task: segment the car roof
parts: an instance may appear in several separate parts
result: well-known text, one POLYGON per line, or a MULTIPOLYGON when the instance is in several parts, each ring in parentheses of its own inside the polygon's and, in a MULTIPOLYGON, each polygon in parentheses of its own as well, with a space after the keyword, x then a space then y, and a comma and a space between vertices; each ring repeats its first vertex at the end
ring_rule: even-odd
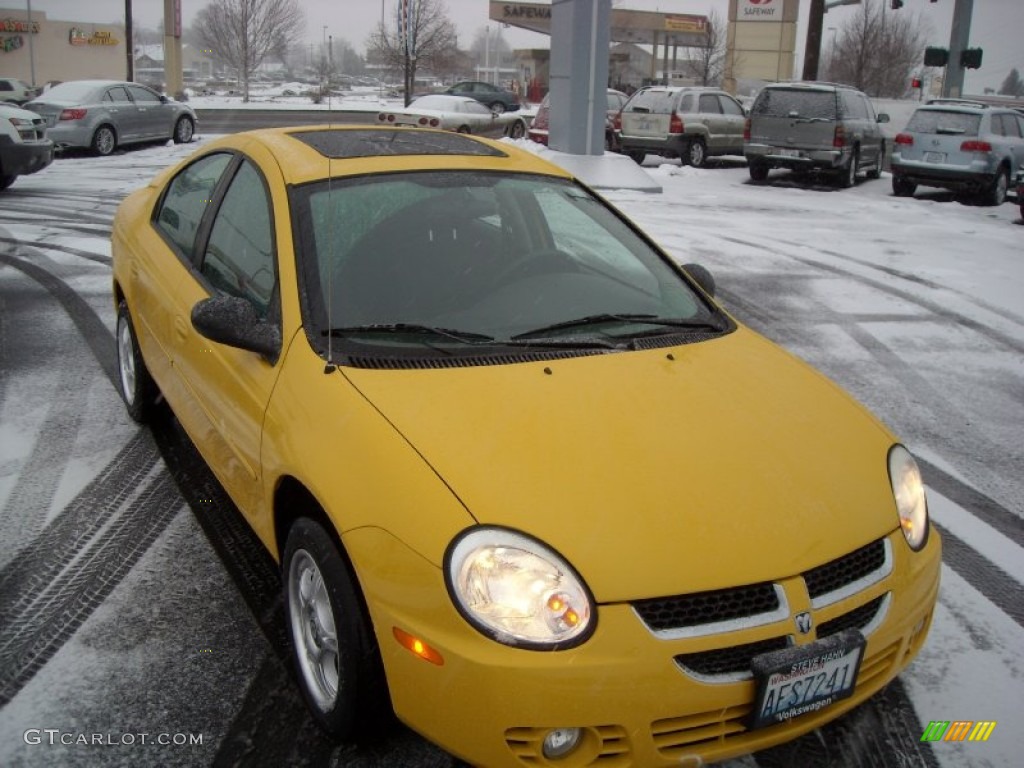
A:
POLYGON ((275 155, 287 184, 300 184, 323 179, 407 171, 448 170, 500 171, 570 177, 566 171, 511 143, 494 141, 474 136, 424 128, 321 125, 263 129, 225 136, 207 144, 204 150, 235 149, 246 151, 247 146, 258 145, 275 155))
POLYGON ((764 89, 796 89, 812 91, 831 92, 840 89, 861 92, 856 88, 846 84, 821 81, 787 81, 764 85, 764 89))

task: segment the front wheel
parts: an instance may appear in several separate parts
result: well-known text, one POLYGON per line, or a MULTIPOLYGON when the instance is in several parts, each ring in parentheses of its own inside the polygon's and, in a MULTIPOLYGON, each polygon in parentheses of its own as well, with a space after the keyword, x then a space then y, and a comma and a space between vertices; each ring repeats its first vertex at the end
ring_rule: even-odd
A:
POLYGON ((997 206, 1001 205, 1006 201, 1009 185, 1009 172, 1005 169, 1000 169, 990 186, 982 196, 982 201, 984 205, 997 206))
POLYGON ((319 523, 302 517, 291 527, 282 560, 285 595, 285 613, 301 690, 315 719, 331 735, 342 740, 353 737, 365 717, 379 716, 387 699, 387 691, 378 651, 355 580, 333 540, 319 523))
POLYGON ((504 103, 497 101, 490 104, 489 107, 492 112, 496 114, 502 114, 506 111, 506 107, 504 103))
POLYGON ((122 300, 118 306, 116 338, 120 392, 129 416, 138 423, 148 422, 156 402, 159 391, 142 357, 137 341, 133 324, 126 302, 122 300))
POLYGON ((105 125, 98 128, 94 134, 91 145, 94 153, 100 156, 107 156, 113 153, 117 144, 116 135, 112 127, 105 125))
POLYGON ((686 160, 688 164, 696 168, 702 168, 705 164, 707 157, 706 150, 706 146, 703 140, 699 138, 695 138, 690 141, 687 150, 686 160))
POLYGON ((875 163, 867 173, 867 179, 876 179, 880 178, 882 171, 885 153, 885 146, 883 142, 879 149, 875 163))
POLYGON ((188 143, 192 140, 194 133, 194 124, 190 117, 182 116, 177 121, 175 125, 173 137, 174 142, 179 144, 188 143))
POLYGON ((509 129, 509 137, 515 139, 520 139, 525 135, 526 131, 525 125, 521 120, 517 120, 512 123, 509 129))

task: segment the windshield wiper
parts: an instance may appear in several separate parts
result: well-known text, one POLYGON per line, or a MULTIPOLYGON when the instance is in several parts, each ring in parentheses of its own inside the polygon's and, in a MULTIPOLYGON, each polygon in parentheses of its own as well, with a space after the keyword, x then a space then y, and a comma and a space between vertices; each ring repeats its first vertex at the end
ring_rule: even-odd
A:
POLYGON ((494 341, 494 337, 480 333, 413 323, 381 323, 339 327, 322 331, 322 335, 341 336, 356 335, 362 333, 403 333, 428 334, 447 338, 462 343, 469 344, 494 341))
POLYGON ((645 324, 696 329, 709 329, 717 331, 723 330, 721 324, 711 320, 706 320, 675 318, 665 318, 652 314, 625 313, 621 314, 611 313, 601 313, 572 320, 564 321, 541 327, 511 336, 512 340, 526 339, 553 331, 615 322, 631 324, 645 324))

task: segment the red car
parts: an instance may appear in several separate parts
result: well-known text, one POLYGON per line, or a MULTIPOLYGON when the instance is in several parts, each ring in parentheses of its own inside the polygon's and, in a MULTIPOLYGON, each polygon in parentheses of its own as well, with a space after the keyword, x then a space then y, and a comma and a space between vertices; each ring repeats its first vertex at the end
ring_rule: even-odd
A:
MULTIPOLYGON (((619 151, 619 139, 613 127, 613 119, 628 99, 626 94, 613 89, 607 89, 607 101, 605 135, 605 149, 609 151, 619 151)), ((530 128, 527 136, 532 140, 545 145, 548 145, 549 113, 549 101, 550 93, 544 97, 530 128)))

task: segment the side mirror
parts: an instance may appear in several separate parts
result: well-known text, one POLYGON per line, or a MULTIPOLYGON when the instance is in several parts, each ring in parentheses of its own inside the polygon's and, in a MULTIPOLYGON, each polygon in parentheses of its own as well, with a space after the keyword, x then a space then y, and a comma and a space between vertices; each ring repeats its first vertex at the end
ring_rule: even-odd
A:
POLYGON ((879 113, 877 116, 877 123, 888 123, 890 120, 890 116, 886 113, 879 113))
POLYGON ((716 289, 716 283, 714 278, 708 269, 699 264, 692 263, 683 265, 682 268, 700 287, 708 296, 714 297, 716 289))
POLYGON ((192 308, 191 319, 193 327, 203 336, 212 341, 259 354, 274 361, 281 352, 281 333, 277 327, 259 318, 253 306, 245 299, 228 295, 217 295, 199 302, 192 308))

